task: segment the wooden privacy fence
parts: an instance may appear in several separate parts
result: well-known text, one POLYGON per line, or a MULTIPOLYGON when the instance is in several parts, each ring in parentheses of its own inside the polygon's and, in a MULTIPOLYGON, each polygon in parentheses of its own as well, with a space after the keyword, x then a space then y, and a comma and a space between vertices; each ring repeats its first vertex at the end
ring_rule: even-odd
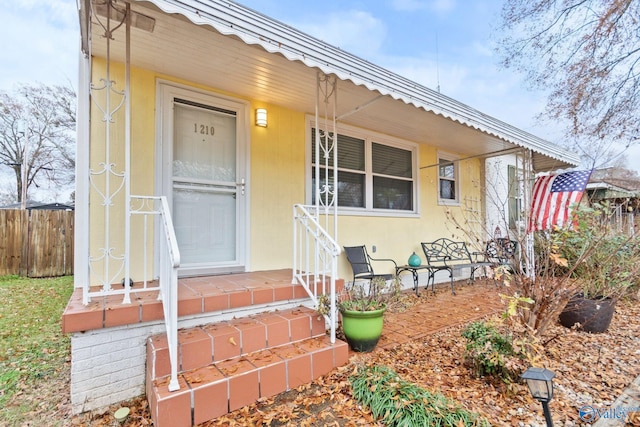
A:
POLYGON ((74 212, 62 210, 32 210, 0 209, 0 275, 18 275, 28 277, 48 277, 68 275, 73 275, 74 231, 74 212))

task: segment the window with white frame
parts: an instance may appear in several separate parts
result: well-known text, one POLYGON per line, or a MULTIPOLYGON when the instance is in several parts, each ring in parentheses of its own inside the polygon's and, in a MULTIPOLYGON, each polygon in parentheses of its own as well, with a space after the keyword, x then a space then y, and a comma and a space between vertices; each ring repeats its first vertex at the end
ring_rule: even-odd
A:
POLYGON ((458 196, 459 192, 458 166, 456 161, 452 158, 443 156, 439 156, 438 161, 438 199, 441 204, 459 203, 459 198, 458 196))
MULTIPOLYGON (((416 213, 415 195, 417 182, 414 177, 416 169, 417 145, 401 141, 390 141, 385 137, 359 130, 340 129, 337 136, 338 206, 343 212, 347 210, 381 212, 397 211, 407 213, 416 213)), ((316 156, 316 140, 315 129, 311 126, 311 202, 315 204, 316 156)), ((326 161, 320 154, 320 189, 326 184, 326 168, 329 168, 329 177, 332 181, 334 160, 333 153, 326 161)))

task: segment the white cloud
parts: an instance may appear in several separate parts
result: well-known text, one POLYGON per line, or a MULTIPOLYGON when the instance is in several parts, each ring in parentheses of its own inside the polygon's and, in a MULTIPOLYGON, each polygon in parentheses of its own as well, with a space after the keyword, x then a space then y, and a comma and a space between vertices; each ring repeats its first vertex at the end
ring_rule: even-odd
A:
POLYGON ((546 98, 544 93, 536 93, 523 90, 520 76, 480 62, 467 64, 441 62, 437 65, 435 61, 413 57, 386 57, 377 59, 377 63, 390 70, 436 91, 439 83, 441 93, 495 118, 542 138, 557 143, 561 142, 562 133, 559 124, 538 122, 535 117, 544 111, 546 98))
POLYGON ((389 56, 376 61, 382 66, 402 76, 435 90, 437 86, 437 79, 438 69, 437 65, 434 61, 426 59, 414 57, 407 57, 389 56))
POLYGON ((479 41, 476 41, 472 42, 471 47, 474 53, 478 55, 483 57, 490 58, 494 56, 494 52, 491 46, 490 47, 487 43, 483 43, 479 41))
POLYGON ((456 4, 456 0, 432 0, 429 5, 430 9, 439 13, 446 13, 450 12, 455 8, 456 4))
POLYGON ((352 53, 370 58, 375 55, 382 44, 387 34, 386 25, 368 12, 356 10, 330 13, 325 19, 299 23, 294 26, 305 32, 330 44, 352 53))
POLYGON ((19 11, 28 12, 32 17, 34 13, 40 17, 45 16, 48 21, 57 25, 66 26, 74 26, 77 22, 77 5, 75 0, 20 0, 12 2, 10 8, 19 11))
POLYGON ((625 160, 625 163, 627 167, 633 170, 639 171, 640 167, 640 145, 637 144, 630 147, 626 150, 622 156, 625 160))
POLYGON ((77 7, 74 0, 24 0, 10 3, 0 9, 0 43, 0 61, 3 65, 0 69, 0 90, 11 90, 17 83, 38 82, 49 84, 64 84, 68 81, 75 85, 77 80, 77 64, 79 39, 77 7))
POLYGON ((413 12, 421 10, 427 10, 441 14, 445 14, 450 12, 456 7, 456 0, 394 0, 392 3, 392 7, 396 10, 406 12, 413 12))
POLYGON ((400 11, 406 11, 410 12, 420 10, 427 9, 427 2, 419 0, 394 0, 392 3, 393 8, 400 11))

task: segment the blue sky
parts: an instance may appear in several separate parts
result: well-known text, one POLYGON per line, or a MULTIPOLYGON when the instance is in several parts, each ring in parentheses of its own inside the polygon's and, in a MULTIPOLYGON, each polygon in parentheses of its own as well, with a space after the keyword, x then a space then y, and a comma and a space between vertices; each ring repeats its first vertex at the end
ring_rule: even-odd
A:
POLYGON ((501 1, 491 0, 389 0, 382 1, 332 0, 321 2, 305 2, 303 8, 297 0, 245 0, 240 2, 257 11, 272 17, 372 62, 434 89, 439 87, 442 93, 479 110, 544 138, 557 138, 553 130, 536 122, 535 115, 544 109, 545 94, 528 92, 520 75, 500 68, 494 49, 492 34, 499 21, 501 1))
MULTIPOLYGON (((528 91, 522 75, 500 68, 494 47, 502 2, 495 0, 326 0, 322 2, 293 0, 239 0, 240 3, 372 62, 425 85, 485 113, 553 142, 562 142, 558 124, 538 122, 535 117, 544 110, 545 93, 528 91)), ((0 90, 10 90, 16 83, 32 81, 62 84, 70 80, 77 87, 78 20, 75 0, 0 0, 0 82, 0 90)))
MULTIPOLYGON (((497 22, 501 2, 494 0, 394 0, 382 1, 360 0, 330 0, 322 2, 291 0, 242 0, 242 4, 427 86, 436 90, 439 84, 442 93, 502 120, 545 138, 551 137, 548 130, 537 126, 533 118, 543 107, 544 95, 525 92, 520 76, 498 67, 490 36, 493 24, 497 22)), ((10 90, 17 82, 34 81, 53 83, 77 82, 78 21, 75 0, 0 0, 0 44, 0 90, 10 90)))

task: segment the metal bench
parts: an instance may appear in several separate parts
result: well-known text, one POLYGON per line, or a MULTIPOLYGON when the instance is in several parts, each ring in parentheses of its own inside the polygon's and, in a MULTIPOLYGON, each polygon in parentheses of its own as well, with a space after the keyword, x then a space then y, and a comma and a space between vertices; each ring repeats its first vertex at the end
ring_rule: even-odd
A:
POLYGON ((453 275, 453 271, 457 269, 470 268, 470 273, 469 281, 475 280, 475 272, 482 267, 494 265, 490 261, 486 260, 483 253, 476 252, 472 253, 467 249, 466 242, 456 241, 446 238, 441 238, 431 242, 422 242, 421 244, 429 269, 429 278, 432 282, 432 289, 435 279, 435 274, 439 271, 448 271, 450 276, 452 293, 455 294, 453 275))

